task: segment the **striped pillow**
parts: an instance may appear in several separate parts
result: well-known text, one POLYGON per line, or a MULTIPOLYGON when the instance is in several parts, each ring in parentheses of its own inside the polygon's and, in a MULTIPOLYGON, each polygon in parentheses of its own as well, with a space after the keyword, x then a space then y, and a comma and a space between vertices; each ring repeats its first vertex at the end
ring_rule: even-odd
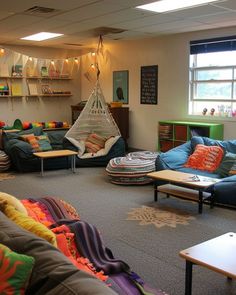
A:
POLYGON ((236 174, 236 173, 233 173, 236 162, 236 154, 231 153, 227 151, 220 165, 215 172, 221 176, 222 177, 226 177, 230 174, 236 174))
POLYGON ((206 146, 202 144, 197 144, 193 153, 188 159, 186 165, 185 163, 184 167, 190 168, 207 171, 210 172, 214 172, 219 166, 221 162, 224 155, 224 149, 219 146, 206 146))
POLYGON ((85 142, 86 152, 92 153, 96 153, 97 152, 105 146, 106 138, 103 137, 97 134, 93 133, 87 137, 87 138, 85 142))
POLYGON ((22 139, 30 144, 34 152, 38 152, 41 151, 38 141, 36 138, 37 137, 33 134, 29 134, 25 135, 22 135, 21 137, 22 139))

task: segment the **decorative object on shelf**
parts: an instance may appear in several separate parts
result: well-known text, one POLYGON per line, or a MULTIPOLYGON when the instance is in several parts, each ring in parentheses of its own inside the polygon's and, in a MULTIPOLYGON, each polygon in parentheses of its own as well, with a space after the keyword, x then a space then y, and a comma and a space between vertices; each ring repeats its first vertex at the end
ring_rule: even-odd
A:
POLYGON ((12 77, 22 77, 22 65, 16 64, 17 65, 13 65, 12 68, 12 77))
POLYGON ((122 102, 114 101, 115 102, 110 102, 110 104, 109 104, 111 108, 113 108, 122 107, 123 103, 122 102))
POLYGON ((41 76, 44 77, 49 77, 48 67, 44 66, 42 66, 41 69, 41 76))
POLYGON ((42 94, 52 94, 52 91, 49 85, 47 84, 42 84, 41 86, 42 94))
POLYGON ((0 84, 0 96, 4 96, 9 95, 9 88, 7 84, 5 82, 4 84, 0 84))
POLYGON ((203 115, 206 115, 208 110, 206 109, 208 108, 204 108, 202 112, 203 115))
POLYGON ((37 87, 37 84, 32 82, 29 82, 28 84, 29 94, 32 95, 39 95, 37 87))
POLYGON ((18 82, 12 82, 11 87, 11 92, 12 96, 22 96, 23 94, 22 88, 22 84, 18 82))
POLYGON ((158 104, 158 65, 154 65, 150 66, 142 66, 141 69, 141 94, 140 103, 143 104, 158 104))
POLYGON ((211 116, 213 116, 215 112, 215 109, 213 108, 211 108, 210 113, 211 116))
POLYGON ((113 101, 116 102, 120 102, 126 104, 128 104, 128 91, 129 93, 128 86, 128 80, 129 74, 128 70, 123 70, 125 71, 114 71, 113 74, 113 101))

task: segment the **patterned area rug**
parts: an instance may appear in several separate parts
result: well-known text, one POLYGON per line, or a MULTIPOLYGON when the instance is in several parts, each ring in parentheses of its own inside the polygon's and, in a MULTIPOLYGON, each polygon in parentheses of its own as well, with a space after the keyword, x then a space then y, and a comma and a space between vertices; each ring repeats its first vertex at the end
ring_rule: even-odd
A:
POLYGON ((196 218, 180 210, 175 209, 168 207, 153 207, 143 206, 139 208, 134 208, 129 212, 128 213, 128 218, 125 220, 130 220, 139 221, 139 225, 148 225, 152 224, 158 228, 162 228, 160 227, 166 226, 174 228, 179 224, 184 225, 188 225, 190 220, 194 220, 196 218))
POLYGON ((7 180, 8 179, 12 179, 16 177, 12 174, 8 173, 0 173, 0 181, 7 180))

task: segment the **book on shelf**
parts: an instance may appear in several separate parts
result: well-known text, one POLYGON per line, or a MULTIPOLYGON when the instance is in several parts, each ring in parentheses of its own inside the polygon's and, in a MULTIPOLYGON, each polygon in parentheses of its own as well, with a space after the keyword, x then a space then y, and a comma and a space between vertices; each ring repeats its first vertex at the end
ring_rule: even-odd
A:
POLYGON ((12 68, 12 77, 22 77, 22 65, 16 64, 17 65, 13 65, 12 68))
POLYGON ((11 95, 14 96, 22 96, 22 84, 20 83, 14 83, 14 81, 11 85, 11 95))
POLYGON ((0 83, 0 96, 9 95, 9 88, 7 84, 8 83, 0 83))
POLYGON ((41 86, 42 94, 52 94, 52 91, 49 85, 47 84, 42 84, 41 86))
POLYGON ((38 95, 39 93, 38 94, 37 84, 35 83, 28 83, 29 94, 32 95, 38 95))
POLYGON ((0 70, 0 76, 5 77, 9 77, 9 67, 7 63, 3 63, 2 65, 1 63, 0 70))
POLYGON ((42 66, 41 69, 41 76, 44 77, 49 77, 49 72, 47 67, 46 66, 42 66))

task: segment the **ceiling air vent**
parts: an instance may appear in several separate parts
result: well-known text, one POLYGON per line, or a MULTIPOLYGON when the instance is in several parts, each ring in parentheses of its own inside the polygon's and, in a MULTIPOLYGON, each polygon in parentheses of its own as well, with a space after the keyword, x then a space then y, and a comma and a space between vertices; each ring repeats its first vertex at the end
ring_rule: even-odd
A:
POLYGON ((51 16, 58 13, 59 11, 60 13, 60 10, 52 8, 46 7, 36 6, 34 6, 24 11, 24 14, 34 15, 41 16, 47 16, 45 17, 51 16))
POLYGON ((125 31, 127 30, 118 28, 107 27, 98 27, 91 30, 92 31, 93 31, 96 36, 102 35, 105 36, 103 35, 114 34, 119 34, 124 32, 125 31))

